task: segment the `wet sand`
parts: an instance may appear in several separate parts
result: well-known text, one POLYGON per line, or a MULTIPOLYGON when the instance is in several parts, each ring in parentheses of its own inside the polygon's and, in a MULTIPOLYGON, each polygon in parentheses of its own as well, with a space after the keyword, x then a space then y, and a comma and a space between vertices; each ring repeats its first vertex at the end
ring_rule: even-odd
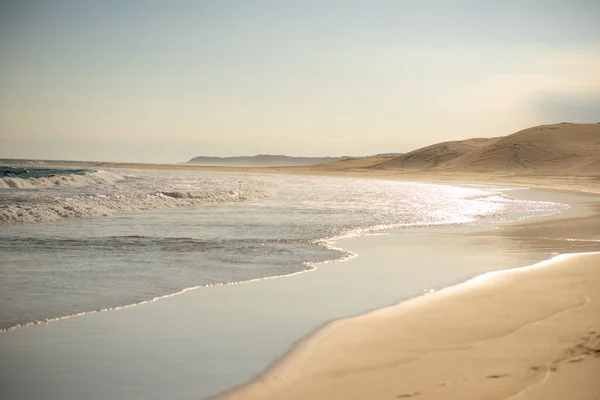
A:
POLYGON ((299 345, 292 353, 254 384, 222 399, 354 399, 377 398, 462 399, 598 399, 600 395, 600 300, 600 253, 563 256, 522 269, 484 275, 457 286, 360 317, 332 323, 299 345))
MULTIPOLYGON (((485 274, 461 284, 440 291, 357 317, 333 322, 298 344, 290 353, 255 382, 223 396, 218 399, 382 399, 391 398, 450 399, 600 399, 600 296, 600 253, 564 254, 524 268, 485 274)), ((549 256, 565 252, 599 251, 600 247, 600 220, 596 197, 590 197, 590 203, 583 201, 558 217, 541 218, 525 223, 500 227, 496 232, 476 232, 468 235, 484 240, 492 235, 498 238, 509 238, 521 248, 545 250, 549 256), (591 213, 584 213, 586 206, 591 213)), ((545 196, 543 191, 524 191, 519 195, 527 197, 545 196)), ((563 200, 575 195, 565 191, 563 200)))

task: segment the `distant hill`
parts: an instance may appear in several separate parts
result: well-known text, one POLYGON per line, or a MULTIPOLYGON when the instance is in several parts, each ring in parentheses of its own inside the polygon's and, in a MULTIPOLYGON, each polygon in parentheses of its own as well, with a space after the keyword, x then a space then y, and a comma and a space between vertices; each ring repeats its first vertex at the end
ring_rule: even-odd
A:
POLYGON ((413 170, 471 172, 505 172, 523 174, 594 175, 600 176, 600 124, 584 124, 562 123, 551 125, 542 125, 526 129, 504 137, 496 138, 481 138, 447 142, 437 144, 418 149, 386 161, 370 166, 375 169, 396 170, 413 170))
POLYGON ((262 155, 231 157, 209 157, 201 156, 195 157, 188 161, 188 163, 210 165, 241 166, 303 166, 329 162, 342 160, 352 158, 347 156, 339 157, 296 157, 281 155, 274 155, 260 154, 262 155))
POLYGON ((369 156, 367 157, 374 158, 391 158, 400 156, 404 154, 405 153, 380 153, 375 155, 369 156))

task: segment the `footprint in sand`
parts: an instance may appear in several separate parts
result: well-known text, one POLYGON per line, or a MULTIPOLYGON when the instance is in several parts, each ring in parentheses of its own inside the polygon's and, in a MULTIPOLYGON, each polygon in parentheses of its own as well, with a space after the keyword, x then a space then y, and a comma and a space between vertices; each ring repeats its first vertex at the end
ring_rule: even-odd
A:
POLYGON ((494 374, 486 376, 487 379, 496 379, 503 378, 511 375, 507 373, 503 374, 494 374))
POLYGON ((397 398, 409 398, 417 396, 421 394, 419 391, 416 391, 416 392, 404 394, 401 394, 397 395, 397 398))

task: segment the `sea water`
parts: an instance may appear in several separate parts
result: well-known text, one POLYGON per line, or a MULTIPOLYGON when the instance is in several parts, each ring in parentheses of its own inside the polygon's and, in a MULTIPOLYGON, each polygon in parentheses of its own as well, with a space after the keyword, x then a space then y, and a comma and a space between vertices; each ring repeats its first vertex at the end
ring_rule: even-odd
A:
POLYGON ((300 339, 327 321, 358 314, 423 293, 423 289, 444 287, 490 269, 507 267, 507 263, 494 259, 505 252, 497 238, 492 238, 489 247, 496 249, 482 268, 468 271, 486 257, 470 264, 467 253, 476 251, 464 235, 453 234, 560 211, 564 204, 508 199, 506 188, 487 186, 454 186, 385 180, 267 175, 230 174, 182 171, 57 168, 36 169, 13 165, 0 192, 0 314, 4 331, 0 337, 0 397, 9 399, 206 398, 252 379, 300 339), (345 244, 367 235, 368 263, 360 263, 363 247, 352 247, 359 255, 343 249, 345 244), (390 237, 379 255, 376 235, 400 231, 390 237))
POLYGON ((100 170, 7 166, 0 169, 0 320, 1 329, 148 301, 191 288, 293 274, 310 270, 318 263, 346 258, 352 255, 330 244, 336 238, 386 230, 394 228, 501 221, 557 212, 564 205, 535 201, 516 201, 503 196, 499 188, 486 187, 473 188, 384 180, 263 175, 225 174, 185 171, 137 170, 100 170))

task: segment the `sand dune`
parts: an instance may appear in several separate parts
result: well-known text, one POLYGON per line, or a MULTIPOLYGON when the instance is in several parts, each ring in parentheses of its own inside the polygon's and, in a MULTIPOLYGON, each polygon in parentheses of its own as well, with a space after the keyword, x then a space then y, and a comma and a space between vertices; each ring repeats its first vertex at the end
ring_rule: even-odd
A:
POLYGON ((544 125, 526 129, 502 138, 476 139, 441 143, 419 149, 371 167, 377 169, 408 169, 455 172, 509 172, 521 174, 587 175, 600 175, 600 124, 579 124, 564 123, 552 125, 544 125))
POLYGON ((339 169, 365 168, 372 167, 379 165, 395 158, 391 157, 379 157, 375 156, 373 157, 366 157, 350 158, 342 160, 325 163, 317 164, 312 167, 318 168, 339 169))
POLYGON ((419 149, 410 152, 374 166, 375 169, 426 169, 440 167, 445 165, 453 160, 459 159, 495 142, 498 138, 477 138, 458 141, 450 141, 432 145, 419 149))

